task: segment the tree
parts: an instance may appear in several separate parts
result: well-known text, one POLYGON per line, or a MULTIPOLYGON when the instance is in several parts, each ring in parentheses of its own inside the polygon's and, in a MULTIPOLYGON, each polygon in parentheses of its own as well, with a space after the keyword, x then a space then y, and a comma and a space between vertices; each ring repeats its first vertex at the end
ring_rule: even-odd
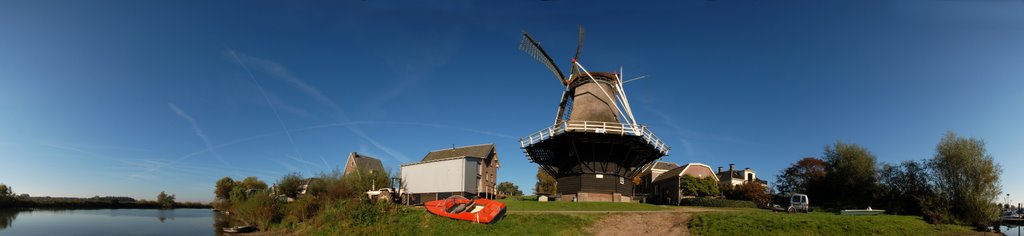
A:
POLYGON ((811 157, 805 157, 782 171, 776 178, 776 187, 778 192, 787 194, 798 193, 802 193, 814 196, 821 192, 821 186, 826 174, 825 169, 825 163, 823 160, 811 157))
POLYGON ((10 187, 5 184, 0 184, 0 206, 4 206, 6 204, 4 203, 13 202, 15 198, 15 195, 10 187))
POLYGON ((13 197, 14 195, 14 194, 11 188, 5 184, 0 184, 0 197, 13 197))
POLYGON ((384 172, 379 172, 375 171, 369 172, 356 171, 355 174, 349 174, 344 177, 344 179, 348 185, 353 191, 359 195, 365 196, 365 192, 382 188, 388 188, 391 184, 390 173, 386 171, 384 172))
POLYGON ((510 182, 502 182, 497 185, 497 190, 502 193, 504 193, 510 196, 520 196, 524 193, 520 190, 518 186, 510 182))
POLYGON ((247 177, 242 181, 241 186, 242 186, 244 191, 251 191, 267 189, 267 184, 256 177, 254 176, 250 176, 248 177, 247 177))
POLYGON ((162 208, 166 209, 173 208, 175 203, 175 195, 168 195, 163 191, 162 191, 158 194, 157 198, 157 202, 160 206, 162 208))
POLYGON ((929 171, 927 161, 917 161, 909 160, 896 165, 885 164, 879 170, 879 178, 883 202, 888 205, 886 209, 894 213, 916 215, 923 215, 924 203, 931 198, 937 197, 931 179, 932 174, 929 171))
POLYGON ((301 190, 303 184, 303 180, 302 176, 298 173, 290 173, 282 177, 275 186, 278 194, 281 194, 293 199, 296 198, 301 190))
POLYGON ((819 201, 839 207, 855 207, 862 208, 868 206, 874 201, 877 191, 876 158, 870 151, 856 144, 848 144, 837 140, 833 146, 826 145, 823 155, 827 174, 824 179, 829 193, 818 198, 824 201, 819 201))
POLYGON ((545 172, 543 168, 539 167, 536 174, 537 182, 534 189, 534 194, 555 194, 557 191, 557 180, 546 172, 545 172))
POLYGON ((723 190, 722 192, 727 199, 734 200, 742 200, 753 201, 758 207, 769 207, 773 199, 767 187, 755 181, 749 181, 743 184, 734 186, 728 183, 719 184, 719 188, 723 190))
POLYGON ((229 177, 224 177, 216 182, 215 193, 215 197, 218 199, 230 199, 230 193, 236 184, 236 181, 229 177))
POLYGON ((718 183, 715 179, 711 177, 699 178, 688 175, 683 175, 685 176, 680 177, 680 194, 687 196, 715 196, 719 194, 718 187, 718 183))
POLYGON ((985 228, 998 218, 999 210, 995 203, 1001 190, 999 183, 1001 168, 994 163, 992 156, 987 153, 984 143, 981 139, 961 137, 952 132, 947 132, 936 147, 936 154, 931 163, 936 173, 936 185, 939 190, 947 194, 951 215, 963 223, 971 224, 978 228, 985 228))
POLYGON ((240 185, 235 185, 232 189, 229 194, 229 202, 234 203, 240 203, 246 201, 248 198, 245 188, 239 184, 240 185))

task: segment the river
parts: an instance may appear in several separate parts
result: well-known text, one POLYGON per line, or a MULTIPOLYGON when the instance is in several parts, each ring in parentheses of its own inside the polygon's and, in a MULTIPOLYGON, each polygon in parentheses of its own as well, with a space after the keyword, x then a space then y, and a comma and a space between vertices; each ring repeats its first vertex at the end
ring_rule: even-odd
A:
POLYGON ((145 209, 109 209, 87 210, 10 210, 0 209, 0 235, 221 235, 219 229, 225 225, 224 218, 209 209, 183 209, 167 210, 145 209))
POLYGON ((1006 235, 1011 236, 1024 236, 1024 228, 1021 227, 1023 226, 1015 225, 1001 225, 1000 228, 1000 232, 1006 235))

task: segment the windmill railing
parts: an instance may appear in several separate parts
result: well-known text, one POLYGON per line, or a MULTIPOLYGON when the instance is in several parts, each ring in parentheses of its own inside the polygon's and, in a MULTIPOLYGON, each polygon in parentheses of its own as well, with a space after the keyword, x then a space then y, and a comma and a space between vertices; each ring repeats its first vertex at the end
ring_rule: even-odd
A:
POLYGON ((560 134, 568 132, 576 132, 597 133, 627 136, 637 136, 642 137, 645 141, 658 149, 662 153, 667 155, 670 147, 667 145, 644 125, 633 125, 614 122, 580 121, 563 121, 534 133, 526 137, 519 139, 523 148, 551 138, 560 134))

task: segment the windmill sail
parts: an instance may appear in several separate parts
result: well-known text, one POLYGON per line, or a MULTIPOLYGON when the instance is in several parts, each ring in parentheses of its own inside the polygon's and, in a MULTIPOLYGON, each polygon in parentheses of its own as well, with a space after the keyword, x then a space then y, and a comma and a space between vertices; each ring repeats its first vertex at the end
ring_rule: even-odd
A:
POLYGON ((541 47, 539 43, 534 40, 528 33, 524 31, 523 34, 523 38, 520 44, 519 49, 525 52, 543 64, 557 77, 561 84, 565 85, 566 81, 562 73, 559 68, 555 65, 553 61, 550 57, 541 47))

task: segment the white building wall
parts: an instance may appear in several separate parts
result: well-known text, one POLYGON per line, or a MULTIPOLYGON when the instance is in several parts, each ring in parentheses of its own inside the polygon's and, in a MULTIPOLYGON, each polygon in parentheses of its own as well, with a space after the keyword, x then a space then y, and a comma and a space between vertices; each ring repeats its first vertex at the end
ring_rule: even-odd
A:
POLYGON ((413 194, 424 193, 447 192, 462 192, 477 193, 477 184, 476 180, 478 159, 466 158, 429 162, 404 166, 401 167, 401 175, 407 191, 413 194))

